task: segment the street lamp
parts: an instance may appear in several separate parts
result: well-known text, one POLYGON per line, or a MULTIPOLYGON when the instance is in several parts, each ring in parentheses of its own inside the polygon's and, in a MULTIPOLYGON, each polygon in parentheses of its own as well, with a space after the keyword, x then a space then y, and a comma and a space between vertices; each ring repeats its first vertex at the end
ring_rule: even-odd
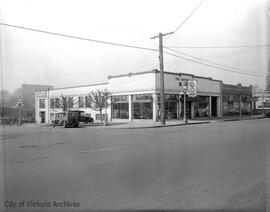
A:
POLYGON ((184 81, 183 89, 184 97, 184 113, 183 120, 186 125, 188 123, 186 113, 186 96, 188 85, 188 81, 184 81))
POLYGON ((24 104, 23 104, 22 100, 18 100, 17 104, 16 102, 16 107, 17 107, 19 111, 18 118, 18 124, 20 127, 21 123, 21 110, 24 104))

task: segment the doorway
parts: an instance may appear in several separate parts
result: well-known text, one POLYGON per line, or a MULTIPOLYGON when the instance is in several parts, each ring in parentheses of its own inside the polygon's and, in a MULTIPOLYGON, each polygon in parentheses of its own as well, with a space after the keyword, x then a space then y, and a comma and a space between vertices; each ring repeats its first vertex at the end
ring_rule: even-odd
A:
POLYGON ((212 96, 211 99, 212 97, 211 106, 212 110, 212 114, 211 115, 215 117, 217 117, 217 97, 212 96))
POLYGON ((39 115, 40 117, 40 123, 45 123, 45 112, 43 111, 42 112, 41 111, 39 115))
MULTIPOLYGON (((186 101, 186 115, 188 119, 191 119, 191 101, 186 101)), ((181 101, 181 116, 183 119, 184 115, 184 103, 185 102, 181 101)))

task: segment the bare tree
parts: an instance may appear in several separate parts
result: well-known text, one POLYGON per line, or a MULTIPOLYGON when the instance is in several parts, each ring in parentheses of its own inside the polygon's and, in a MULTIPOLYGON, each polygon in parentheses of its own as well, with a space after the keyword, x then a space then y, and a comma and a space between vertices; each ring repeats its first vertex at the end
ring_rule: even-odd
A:
MULTIPOLYGON (((111 100, 110 104, 108 101, 111 97, 111 92, 110 92, 106 89, 102 90, 99 90, 90 92, 89 94, 90 108, 96 111, 99 111, 100 113, 101 122, 103 123, 102 110, 104 109, 106 110, 109 105, 113 103, 111 100)), ((107 124, 107 116, 105 119, 105 124, 107 124)))
POLYGON ((63 112, 68 111, 68 110, 73 108, 76 103, 75 98, 72 96, 67 96, 61 95, 60 98, 56 98, 55 100, 56 108, 58 108, 62 109, 63 112))
POLYGON ((6 90, 1 90, 0 93, 1 93, 0 100, 0 109, 1 123, 3 123, 3 120, 5 116, 9 116, 12 108, 9 100, 10 96, 9 92, 6 90))

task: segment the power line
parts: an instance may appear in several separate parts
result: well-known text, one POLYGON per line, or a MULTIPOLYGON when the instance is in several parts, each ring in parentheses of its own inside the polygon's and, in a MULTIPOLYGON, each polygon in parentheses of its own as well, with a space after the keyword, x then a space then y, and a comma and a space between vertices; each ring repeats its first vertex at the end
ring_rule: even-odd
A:
MULTIPOLYGON (((173 32, 175 33, 188 21, 199 8, 205 0, 201 0, 200 2, 193 10, 184 20, 173 32)), ((172 35, 168 36, 167 39, 162 43, 165 43, 172 35)))
POLYGON ((259 77, 266 77, 261 75, 250 73, 245 73, 237 71, 236 71, 229 69, 213 65, 208 64, 201 62, 191 59, 187 58, 177 55, 167 52, 164 51, 165 54, 169 55, 185 60, 196 63, 206 66, 218 69, 227 71, 235 73, 247 75, 259 77))
POLYGON ((265 48, 269 48, 270 46, 269 44, 261 44, 257 45, 240 45, 224 46, 168 46, 168 48, 186 48, 195 49, 200 48, 200 49, 204 48, 206 49, 223 48, 263 48, 261 47, 265 48))
MULTIPOLYGON (((251 53, 251 52, 247 50, 249 49, 240 49, 236 50, 232 50, 228 52, 225 52, 213 54, 205 56, 205 57, 209 59, 209 58, 214 59, 224 59, 235 56, 240 56, 246 54, 251 53)), ((254 49, 252 49, 254 53, 254 50, 261 50, 258 48, 254 49)))
POLYGON ((256 74, 263 74, 258 72, 253 72, 238 68, 229 66, 227 65, 222 64, 210 61, 206 59, 201 58, 188 54, 178 51, 176 51, 166 47, 163 47, 171 51, 187 56, 193 58, 197 60, 203 61, 216 65, 231 69, 234 69, 242 71, 244 73, 246 73, 251 74, 249 73, 256 74))
POLYGON ((157 51, 159 50, 155 49, 144 47, 129 45, 124 44, 116 43, 105 41, 98 40, 87 38, 76 36, 74 36, 66 34, 62 34, 48 31, 31 28, 15 25, 14 25, 3 23, 0 22, 0 26, 1 25, 9 27, 31 31, 47 34, 64 37, 81 40, 93 42, 110 45, 125 47, 130 48, 145 50, 153 51, 157 51))

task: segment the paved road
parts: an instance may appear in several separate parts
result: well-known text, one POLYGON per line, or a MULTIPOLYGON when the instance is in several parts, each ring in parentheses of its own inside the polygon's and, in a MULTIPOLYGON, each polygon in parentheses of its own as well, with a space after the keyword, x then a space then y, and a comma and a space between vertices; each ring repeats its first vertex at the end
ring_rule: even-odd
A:
MULTIPOLYGON (((57 128, 51 129, 39 126, 9 127, 4 128, 1 155, 1 169, 5 179, 5 199, 18 203, 23 200, 33 200, 52 204, 53 200, 60 202, 65 200, 75 204, 71 207, 66 207, 64 211, 90 209, 188 209, 192 210, 201 209, 214 211, 224 209, 231 211, 237 209, 256 211, 264 211, 267 207, 267 189, 269 174, 269 141, 270 119, 262 119, 231 122, 223 122, 199 125, 148 129, 100 129, 96 128, 72 129, 57 128)), ((53 211, 57 209, 47 205, 48 211, 53 211)), ((18 206, 6 211, 19 211, 18 206)), ((26 212, 32 208, 24 206, 26 212)), ((31 210, 36 211, 37 207, 31 210)))

